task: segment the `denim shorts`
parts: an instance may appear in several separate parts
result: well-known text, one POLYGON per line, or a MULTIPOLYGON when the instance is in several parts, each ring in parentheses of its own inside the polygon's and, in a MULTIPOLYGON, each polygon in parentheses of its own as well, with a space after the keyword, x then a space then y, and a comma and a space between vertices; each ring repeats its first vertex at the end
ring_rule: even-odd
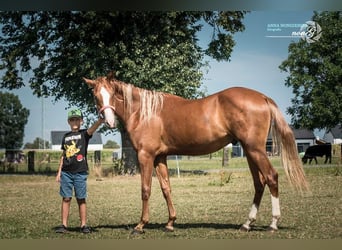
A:
POLYGON ((61 171, 60 190, 60 195, 65 198, 71 198, 73 195, 73 189, 75 193, 75 195, 76 199, 85 199, 87 196, 87 183, 88 172, 73 173, 61 171))

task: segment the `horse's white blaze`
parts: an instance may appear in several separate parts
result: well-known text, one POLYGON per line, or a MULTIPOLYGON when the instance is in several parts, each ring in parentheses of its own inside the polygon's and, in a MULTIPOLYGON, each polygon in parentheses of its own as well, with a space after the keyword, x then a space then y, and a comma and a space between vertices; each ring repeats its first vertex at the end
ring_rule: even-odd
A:
MULTIPOLYGON (((105 122, 112 128, 115 127, 115 118, 114 111, 110 108, 106 108, 108 109, 104 109, 105 122)), ((101 87, 100 93, 102 97, 104 106, 109 106, 110 104, 110 95, 107 90, 103 87, 101 87)))

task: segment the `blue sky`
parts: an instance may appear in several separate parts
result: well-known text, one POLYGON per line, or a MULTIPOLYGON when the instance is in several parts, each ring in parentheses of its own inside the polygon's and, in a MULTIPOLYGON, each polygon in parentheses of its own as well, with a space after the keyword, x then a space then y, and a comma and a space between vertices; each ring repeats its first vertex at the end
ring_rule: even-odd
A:
MULTIPOLYGON (((289 11, 256 11, 246 15, 244 22, 246 28, 244 32, 235 34, 236 47, 235 45, 230 62, 222 62, 210 61, 211 67, 204 82, 208 89, 208 93, 212 93, 233 86, 242 86, 252 88, 272 97, 284 113, 287 107, 291 105, 290 100, 292 96, 292 90, 288 88, 284 85, 287 74, 279 70, 279 66, 288 56, 288 46, 290 42, 297 41, 302 38, 271 38, 267 36, 278 36, 291 35, 292 31, 297 31, 301 28, 280 28, 282 31, 272 31, 268 30, 268 26, 291 26, 291 24, 302 24, 311 19, 314 11, 289 11)), ((286 115, 288 122, 290 122, 290 117, 286 115)))
MULTIPOLYGON (((300 25, 310 20, 313 15, 313 11, 273 11, 254 11, 247 14, 244 19, 245 28, 244 32, 235 34, 234 38, 236 42, 231 58, 231 62, 217 62, 213 60, 209 60, 210 67, 208 71, 204 76, 204 84, 209 94, 234 86, 242 86, 251 88, 259 91, 273 98, 284 114, 287 107, 291 105, 290 99, 293 97, 292 90, 284 86, 286 74, 281 72, 278 67, 283 60, 287 59, 289 43, 301 39, 296 37, 278 37, 276 38, 268 36, 291 36, 292 31, 298 31, 299 27, 292 27, 296 24, 300 25), (271 31, 271 27, 280 26, 276 31, 271 31)), ((54 103, 52 98, 46 98, 42 103, 42 100, 32 95, 32 91, 28 88, 12 91, 10 91, 19 96, 21 103, 30 110, 29 120, 25 128, 24 144, 27 142, 32 142, 37 137, 43 138, 50 141, 50 132, 53 130, 69 130, 66 118, 67 109, 68 104, 62 101, 54 103), (44 127, 44 133, 41 131, 44 127)), ((211 30, 204 26, 204 30, 199 34, 200 44, 206 44, 211 36, 211 30)), ((104 143, 109 139, 121 143, 119 135, 110 134, 106 136, 102 136, 104 143)), ((290 117, 285 114, 287 121, 290 122, 290 117)))

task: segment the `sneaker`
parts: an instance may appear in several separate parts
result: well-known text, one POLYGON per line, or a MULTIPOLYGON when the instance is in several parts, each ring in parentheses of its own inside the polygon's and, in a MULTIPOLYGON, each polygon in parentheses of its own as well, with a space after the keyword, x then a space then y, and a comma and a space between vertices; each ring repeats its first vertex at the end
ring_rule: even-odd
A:
POLYGON ((56 226, 55 232, 58 233, 67 233, 68 231, 67 227, 63 226, 65 225, 61 225, 57 227, 56 226))
POLYGON ((81 227, 80 231, 85 234, 91 233, 91 228, 89 226, 85 225, 81 227))

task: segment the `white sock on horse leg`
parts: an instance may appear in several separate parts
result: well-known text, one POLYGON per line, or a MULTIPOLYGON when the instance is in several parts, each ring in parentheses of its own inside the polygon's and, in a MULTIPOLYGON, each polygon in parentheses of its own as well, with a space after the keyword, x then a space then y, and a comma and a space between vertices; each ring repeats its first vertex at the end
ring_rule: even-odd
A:
POLYGON ((272 195, 271 194, 272 211, 272 221, 270 227, 277 230, 278 229, 277 224, 278 221, 280 217, 280 209, 279 198, 275 197, 272 195))
POLYGON ((248 230, 250 230, 251 227, 250 226, 254 221, 255 223, 257 212, 258 212, 258 208, 254 202, 251 208, 251 211, 250 211, 248 220, 243 225, 244 228, 248 230))

